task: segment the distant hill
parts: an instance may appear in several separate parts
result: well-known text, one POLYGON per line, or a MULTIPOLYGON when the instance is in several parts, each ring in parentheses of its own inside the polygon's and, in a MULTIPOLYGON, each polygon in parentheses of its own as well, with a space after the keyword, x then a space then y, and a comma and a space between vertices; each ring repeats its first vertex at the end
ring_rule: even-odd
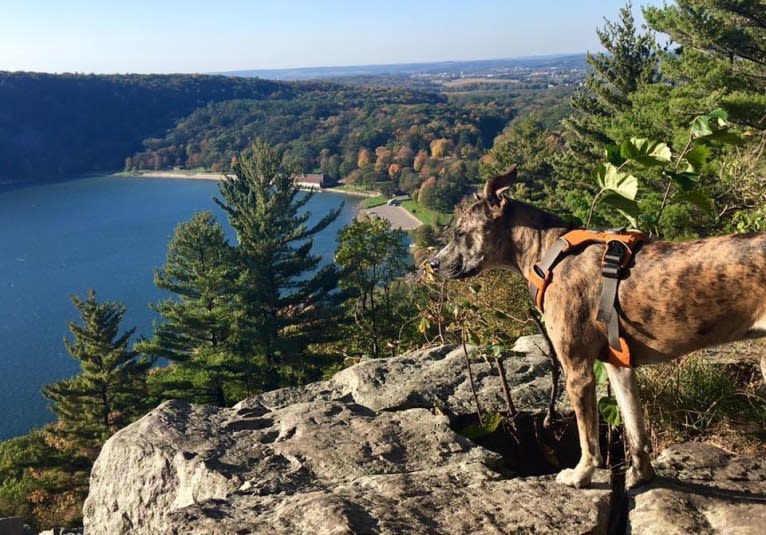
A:
POLYGON ((140 150, 144 139, 162 135, 180 119, 201 106, 230 99, 250 99, 261 100, 290 98, 304 90, 313 89, 311 84, 296 85, 250 78, 185 75, 97 75, 67 74, 59 75, 18 72, 0 72, 0 183, 14 183, 47 180, 91 172, 121 170, 124 166, 124 158, 140 150))
MULTIPOLYGON (((450 209, 469 183, 478 180, 478 159, 515 116, 535 111, 540 121, 555 123, 566 110, 567 97, 573 90, 578 57, 421 64, 396 67, 400 74, 341 76, 334 81, 277 81, 241 76, 203 75, 104 75, 20 73, 0 72, 0 183, 27 183, 73 177, 93 172, 139 171, 175 168, 205 168, 216 172, 230 170, 233 162, 248 154, 254 140, 261 138, 285 151, 286 162, 299 172, 321 172, 333 179, 389 193, 400 191, 415 193, 425 183, 434 192, 432 206, 450 209), (409 84, 406 74, 424 82, 409 84)), ((333 73, 350 73, 354 69, 340 67, 333 73)), ((315 70, 302 75, 315 77, 321 74, 315 70)), ((381 73, 393 66, 381 66, 381 73)))

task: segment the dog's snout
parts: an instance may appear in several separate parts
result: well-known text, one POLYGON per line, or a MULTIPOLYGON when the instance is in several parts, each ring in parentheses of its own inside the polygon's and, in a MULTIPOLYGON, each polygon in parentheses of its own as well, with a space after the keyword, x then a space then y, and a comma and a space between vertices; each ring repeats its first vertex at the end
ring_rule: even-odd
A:
POLYGON ((429 264, 430 268, 436 271, 439 269, 440 265, 440 261, 437 256, 428 261, 428 266, 429 264))

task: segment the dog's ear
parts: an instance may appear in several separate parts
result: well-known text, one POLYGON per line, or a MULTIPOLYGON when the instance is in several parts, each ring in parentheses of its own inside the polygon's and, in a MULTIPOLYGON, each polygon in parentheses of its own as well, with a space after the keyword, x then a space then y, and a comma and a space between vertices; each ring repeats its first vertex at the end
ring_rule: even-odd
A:
POLYGON ((517 169, 516 165, 513 165, 503 174, 489 179, 485 185, 484 190, 484 198, 492 204, 502 203, 503 198, 503 193, 510 188, 510 187, 515 180, 517 175, 517 169))

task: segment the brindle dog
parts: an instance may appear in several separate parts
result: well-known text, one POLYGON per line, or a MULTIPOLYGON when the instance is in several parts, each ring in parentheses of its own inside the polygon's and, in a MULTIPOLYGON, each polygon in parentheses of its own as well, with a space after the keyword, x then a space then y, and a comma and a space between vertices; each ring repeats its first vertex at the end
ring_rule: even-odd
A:
MULTIPOLYGON (((619 285, 618 306, 621 334, 628 342, 635 365, 652 364, 670 360, 698 349, 727 342, 766 335, 766 233, 743 235, 732 235, 678 243, 658 241, 645 243, 634 255, 634 262, 619 285)), ((595 470, 601 462, 598 439, 598 417, 593 363, 597 357, 605 358, 608 346, 605 325, 596 320, 601 286, 601 260, 605 245, 593 244, 565 256, 553 269, 553 277, 545 295, 544 317, 548 332, 566 373, 566 388, 576 415, 582 456, 575 468, 561 471, 556 481, 577 488, 588 486, 595 470)), ((457 279, 472 276, 488 268, 511 268, 526 276, 552 243, 571 228, 557 217, 503 195, 516 176, 515 166, 507 174, 490 179, 478 199, 459 217, 452 240, 429 261, 430 267, 444 278, 457 279)), ((650 448, 642 417, 634 369, 605 364, 623 418, 633 464, 626 475, 626 486, 632 487, 650 480, 654 474, 649 454, 650 448)))

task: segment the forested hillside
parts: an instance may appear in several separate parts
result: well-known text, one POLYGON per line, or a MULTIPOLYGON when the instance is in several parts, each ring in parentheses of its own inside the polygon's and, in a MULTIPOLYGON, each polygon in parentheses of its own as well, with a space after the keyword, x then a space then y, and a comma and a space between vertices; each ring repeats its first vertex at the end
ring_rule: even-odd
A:
POLYGON ((65 74, 61 75, 0 71, 0 183, 48 180, 96 171, 114 171, 124 167, 124 158, 140 149, 143 139, 154 136, 160 136, 178 120, 196 109, 209 103, 232 99, 255 99, 290 98, 306 89, 314 88, 312 84, 287 84, 261 80, 215 76, 171 75, 99 75, 65 74))

